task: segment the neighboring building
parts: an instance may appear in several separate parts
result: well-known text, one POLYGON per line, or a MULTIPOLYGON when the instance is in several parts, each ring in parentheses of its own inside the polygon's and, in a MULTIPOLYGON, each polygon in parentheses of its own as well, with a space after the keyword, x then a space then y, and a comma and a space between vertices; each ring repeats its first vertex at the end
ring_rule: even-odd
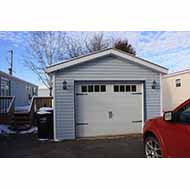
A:
POLYGON ((167 74, 168 70, 163 67, 116 49, 108 49, 79 57, 47 67, 47 73, 53 77, 54 116, 54 140, 69 139, 74 139, 78 137, 86 137, 112 135, 120 135, 132 133, 141 133, 143 126, 145 120, 156 116, 160 116, 162 111, 161 101, 161 79, 163 74, 167 74))
POLYGON ((50 96, 50 90, 47 88, 39 88, 38 91, 38 96, 41 97, 46 97, 50 96))
POLYGON ((14 96, 16 97, 15 102, 15 106, 25 106, 29 104, 32 97, 33 96, 38 94, 38 86, 35 85, 31 83, 18 78, 1 71, 0 72, 0 96, 14 96))
POLYGON ((190 98, 190 70, 188 69, 186 70, 185 70, 169 74, 163 77, 162 84, 163 82, 163 111, 167 111, 172 110, 180 104, 189 98, 190 98))

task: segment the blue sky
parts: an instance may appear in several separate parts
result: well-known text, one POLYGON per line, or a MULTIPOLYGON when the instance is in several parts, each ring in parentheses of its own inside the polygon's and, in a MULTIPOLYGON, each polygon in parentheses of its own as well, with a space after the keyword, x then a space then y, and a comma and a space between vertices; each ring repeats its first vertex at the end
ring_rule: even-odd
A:
MULTIPOLYGON (((143 32, 137 31, 139 32, 105 32, 105 37, 122 38, 127 38, 132 45, 133 45, 136 50, 138 56, 140 57, 169 68, 169 72, 172 72, 185 69, 190 68, 190 32, 164 32, 160 31, 156 32, 155 31, 151 32, 143 32)), ((0 70, 7 71, 8 67, 7 58, 8 54, 8 50, 13 49, 14 51, 14 75, 23 79, 34 83, 40 86, 43 85, 39 81, 35 74, 34 74, 23 64, 22 57, 24 49, 23 47, 25 42, 23 41, 24 33, 22 32, 0 32, 0 70)), ((80 37, 81 32, 75 32, 77 37, 80 37)), ((94 32, 88 32, 88 35, 92 35, 94 32)))

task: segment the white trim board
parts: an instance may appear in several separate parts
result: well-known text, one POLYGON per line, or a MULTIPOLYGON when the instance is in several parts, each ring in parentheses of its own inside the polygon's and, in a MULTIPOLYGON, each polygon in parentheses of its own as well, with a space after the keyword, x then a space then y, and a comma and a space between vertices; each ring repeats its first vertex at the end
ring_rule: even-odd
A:
POLYGON ((179 71, 171 73, 168 74, 162 77, 163 79, 171 77, 175 77, 179 75, 190 73, 190 69, 186 69, 186 70, 179 71))
POLYGON ((112 55, 117 56, 124 59, 135 62, 136 63, 154 70, 161 73, 166 74, 168 73, 168 69, 159 65, 155 64, 145 60, 129 54, 120 50, 119 50, 111 48, 109 49, 107 49, 89 54, 83 56, 77 57, 73 59, 69 60, 53 65, 50 66, 46 68, 46 72, 49 73, 50 73, 73 66, 78 64, 92 60, 103 57, 108 55, 112 55))
POLYGON ((57 141, 56 134, 56 113, 55 98, 55 75, 52 76, 53 84, 53 101, 52 99, 53 103, 52 101, 53 105, 54 112, 53 115, 53 137, 54 141, 57 141))
POLYGON ((163 96, 162 83, 162 77, 163 77, 161 73, 160 74, 160 115, 163 116, 163 96))

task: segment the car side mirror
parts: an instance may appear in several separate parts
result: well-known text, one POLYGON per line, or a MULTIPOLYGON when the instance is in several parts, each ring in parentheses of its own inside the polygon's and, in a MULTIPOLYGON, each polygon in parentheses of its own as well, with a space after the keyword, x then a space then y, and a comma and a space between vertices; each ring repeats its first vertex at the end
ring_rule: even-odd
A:
POLYGON ((173 119, 173 112, 169 111, 171 112, 165 112, 163 118, 165 121, 172 121, 173 119))

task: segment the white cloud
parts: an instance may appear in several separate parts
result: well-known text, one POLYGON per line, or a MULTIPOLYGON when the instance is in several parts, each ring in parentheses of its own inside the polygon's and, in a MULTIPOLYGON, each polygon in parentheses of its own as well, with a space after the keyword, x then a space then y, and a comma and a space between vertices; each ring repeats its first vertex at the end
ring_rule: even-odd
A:
POLYGON ((157 56, 150 58, 149 60, 162 65, 169 68, 170 72, 179 71, 179 70, 188 69, 190 68, 190 50, 188 49, 185 50, 180 52, 178 52, 170 53, 157 56))
POLYGON ((17 47, 19 44, 23 42, 24 38, 25 32, 9 32, 1 31, 0 34, 0 40, 5 40, 11 42, 12 44, 13 45, 17 47))
MULTIPOLYGON (((134 47, 137 53, 137 56, 141 57, 170 68, 172 71, 186 68, 190 68, 190 32, 142 32, 138 31, 130 32, 123 32, 113 31, 111 32, 104 32, 107 38, 113 37, 114 38, 127 38, 134 47)), ((24 37, 25 33, 21 32, 0 32, 0 40, 6 40, 11 42, 15 46, 19 46, 20 44, 24 45, 24 37)), ((76 36, 78 38, 83 38, 80 36, 89 36, 95 33, 93 32, 72 32, 71 34, 76 36)))
POLYGON ((129 37, 129 41, 133 41, 132 43, 136 49, 137 53, 138 56, 149 60, 162 65, 169 68, 171 73, 171 71, 173 71, 184 70, 182 69, 190 68, 190 32, 138 32, 132 40, 130 40, 130 34, 129 37))
POLYGON ((138 40, 140 41, 137 44, 137 52, 139 55, 146 56, 150 57, 159 55, 164 54, 166 54, 177 51, 181 51, 186 48, 190 48, 190 32, 154 32, 154 34, 152 35, 143 36, 141 32, 141 36, 138 40))

